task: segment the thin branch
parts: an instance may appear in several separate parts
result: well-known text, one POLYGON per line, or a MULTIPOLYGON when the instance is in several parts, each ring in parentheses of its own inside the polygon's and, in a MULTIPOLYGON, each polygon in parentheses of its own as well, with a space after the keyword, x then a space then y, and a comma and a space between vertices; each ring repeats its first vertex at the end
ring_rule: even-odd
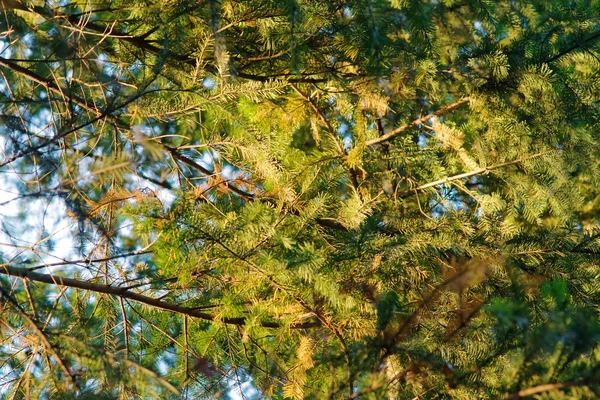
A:
POLYGON ((37 313, 35 305, 31 293, 28 282, 25 282, 24 285, 25 290, 28 298, 33 315, 37 318, 37 313))
MULTIPOLYGON (((55 81, 41 76, 20 65, 17 64, 9 59, 0 56, 0 65, 5 67, 27 77, 33 81, 46 87, 51 91, 62 97, 66 91, 66 89, 59 86, 55 81)), ((85 100, 74 97, 70 97, 69 100, 78 105, 98 115, 103 114, 97 109, 89 106, 85 100)))
POLYGON ((219 240, 213 238, 213 240, 229 253, 242 262, 246 264, 270 281, 273 286, 295 300, 295 301, 307 311, 313 315, 328 329, 336 336, 344 352, 345 358, 348 365, 349 381, 349 385, 352 383, 351 360, 350 352, 343 335, 339 328, 333 324, 330 317, 309 305, 302 297, 293 293, 284 286, 275 280, 275 279, 272 275, 265 272, 257 265, 245 257, 238 254, 225 244, 219 240))
MULTIPOLYGON (((194 160, 187 157, 178 152, 178 148, 174 148, 166 145, 162 145, 166 150, 174 159, 183 163, 197 170, 206 175, 213 175, 213 173, 196 162, 194 160)), ((231 191, 248 201, 256 201, 258 200, 270 203, 269 200, 260 199, 254 194, 245 191, 232 184, 229 184, 227 180, 220 180, 216 185, 224 186, 231 191)), ((340 231, 348 231, 348 229, 338 222, 330 219, 322 218, 316 218, 315 220, 320 226, 340 231)), ((293 215, 300 215, 299 211, 295 209, 290 209, 289 212, 293 215)))
POLYGON ((348 397, 348 400, 356 399, 366 394, 374 392, 384 387, 388 387, 392 383, 396 381, 401 380, 405 378, 408 372, 407 370, 398 373, 390 379, 370 385, 370 386, 358 392, 354 393, 348 397))
MULTIPOLYGON (((109 106, 103 111, 94 106, 89 105, 85 100, 69 94, 69 101, 96 115, 93 118, 77 126, 68 129, 42 144, 32 147, 24 151, 14 155, 1 163, 0 167, 7 165, 20 158, 34 153, 52 143, 54 143, 70 134, 105 118, 109 118, 118 127, 122 129, 130 129, 129 124, 111 113, 134 102, 145 94, 143 89, 120 104, 109 106)), ((70 91, 58 84, 53 80, 44 77, 6 58, 0 57, 0 66, 3 66, 45 87, 51 92, 55 93, 62 97, 70 91)), ((146 88, 154 79, 150 79, 145 86, 146 88)))
POLYGON ((487 172, 504 167, 511 165, 518 164, 531 159, 542 156, 550 152, 546 151, 544 152, 540 152, 527 157, 514 160, 494 165, 481 168, 468 172, 443 178, 426 184, 421 185, 415 188, 405 190, 399 193, 400 196, 419 191, 432 187, 473 176, 487 173, 487 172))
POLYGON ((123 324, 125 343, 126 353, 126 357, 128 357, 130 352, 129 337, 128 325, 128 321, 126 311, 124 305, 123 298, 119 296, 119 303, 123 318, 123 324))
MULTIPOLYGON (((193 160, 177 152, 178 149, 162 144, 163 148, 176 160, 181 162, 195 169, 208 176, 213 175, 213 172, 205 168, 193 160)), ((233 185, 226 184, 226 187, 230 189, 233 192, 246 199, 250 199, 254 198, 254 195, 244 191, 240 189, 233 185)))
MULTIPOLYGON (((339 141, 338 135, 325 114, 318 105, 314 99, 307 94, 303 93, 297 86, 295 83, 290 83, 291 87, 306 101, 307 101, 325 125, 331 136, 337 148, 338 152, 340 156, 345 157, 347 153, 344 148, 339 141)), ((348 168, 354 189, 358 190, 359 187, 358 174, 355 168, 348 168)))
POLYGON ((453 331, 446 335, 444 342, 447 342, 453 338, 461 329, 465 328, 474 317, 478 314, 480 310, 484 307, 485 303, 482 303, 473 309, 460 324, 460 325, 453 330, 453 331))
POLYGON ((187 321, 187 317, 188 316, 184 315, 184 340, 186 341, 182 345, 177 339, 170 335, 165 331, 148 319, 146 318, 128 302, 128 304, 137 316, 159 332, 164 335, 170 340, 184 350, 187 358, 189 352, 196 358, 202 358, 199 354, 193 350, 189 349, 187 342, 187 321))
POLYGON ((577 49, 582 47, 582 45, 584 45, 594 41, 600 38, 600 32, 598 32, 584 40, 575 44, 556 55, 546 60, 546 63, 550 63, 577 49))
POLYGON ((388 133, 377 138, 365 142, 365 146, 371 146, 379 143, 386 142, 392 139, 402 133, 416 126, 425 122, 431 118, 437 116, 439 116, 453 110, 466 103, 470 101, 470 97, 464 97, 454 103, 448 105, 436 111, 419 118, 388 133))
POLYGON ((189 357, 188 336, 188 317, 184 315, 183 318, 183 329, 184 341, 185 363, 185 379, 187 380, 189 376, 189 357))
POLYGON ((291 83, 291 87, 306 101, 317 114, 324 124, 331 135, 338 149, 338 151, 341 155, 345 155, 345 152, 343 148, 340 144, 337 137, 336 132, 324 113, 317 105, 313 98, 303 92, 298 88, 296 84, 291 83))
POLYGON ((383 362, 391 353, 393 348, 398 342, 406 331, 413 323, 421 313, 425 309, 435 300, 446 287, 463 276, 470 270, 465 268, 463 271, 458 272, 435 287, 428 296, 422 299, 419 303, 416 308, 403 322, 394 334, 388 339, 386 341, 383 352, 380 357, 380 361, 383 362))

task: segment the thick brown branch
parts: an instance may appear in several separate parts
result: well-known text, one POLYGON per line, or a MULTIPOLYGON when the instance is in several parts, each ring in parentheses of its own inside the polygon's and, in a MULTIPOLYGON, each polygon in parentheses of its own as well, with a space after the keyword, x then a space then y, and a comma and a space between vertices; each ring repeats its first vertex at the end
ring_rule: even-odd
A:
MULTIPOLYGON (((17 277, 43 283, 66 287, 81 289, 99 293, 103 293, 139 302, 156 308, 209 321, 219 321, 227 324, 236 325, 245 325, 247 319, 244 317, 229 317, 221 318, 211 314, 201 312, 194 308, 184 307, 130 291, 126 288, 88 282, 70 278, 47 274, 43 274, 31 271, 25 268, 2 266, 0 269, 0 274, 17 277)), ((320 326, 320 322, 306 322, 304 323, 291 324, 291 328, 298 329, 305 329, 320 326)), ((282 326, 282 323, 275 321, 263 321, 260 325, 267 328, 277 328, 282 326)))
POLYGON ((505 400, 522 398, 532 396, 540 393, 557 390, 568 387, 573 386, 584 385, 585 383, 580 381, 574 380, 569 381, 556 383, 544 384, 521 390, 510 395, 504 398, 505 400))
POLYGON ((468 97, 464 97, 456 102, 448 105, 443 108, 419 118, 388 133, 375 139, 370 140, 365 143, 368 146, 388 141, 392 139, 402 133, 416 126, 425 122, 431 118, 437 116, 439 116, 453 110, 466 103, 471 99, 468 97))

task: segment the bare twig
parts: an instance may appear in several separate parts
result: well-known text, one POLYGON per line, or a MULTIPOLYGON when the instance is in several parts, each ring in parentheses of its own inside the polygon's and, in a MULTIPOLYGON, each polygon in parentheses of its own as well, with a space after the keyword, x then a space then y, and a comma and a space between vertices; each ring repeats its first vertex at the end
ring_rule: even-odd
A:
POLYGON ((584 386, 586 382, 575 380, 571 380, 569 381, 554 383, 544 384, 520 390, 506 397, 505 396, 505 400, 522 398, 545 392, 558 390, 564 388, 574 386, 584 386))
POLYGON ((28 269, 31 271, 44 268, 58 266, 70 265, 81 264, 90 264, 109 261, 116 259, 121 258, 152 253, 153 252, 148 250, 146 251, 136 251, 129 253, 95 259, 66 260, 61 262, 50 263, 34 266, 28 269))

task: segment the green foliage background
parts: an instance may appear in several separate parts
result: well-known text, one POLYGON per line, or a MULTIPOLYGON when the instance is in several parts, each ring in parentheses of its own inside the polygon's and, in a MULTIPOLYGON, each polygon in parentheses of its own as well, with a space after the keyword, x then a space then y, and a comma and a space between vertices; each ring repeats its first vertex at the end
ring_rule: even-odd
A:
POLYGON ((600 202, 600 1, 374 0, 338 1, 291 0, 47 1, 3 0, 0 21, 0 132, 2 185, 14 197, 2 203, 15 213, 2 216, 0 347, 0 393, 7 398, 362 398, 600 398, 600 238, 598 206, 600 202), (47 222, 53 215, 68 227, 68 248, 47 222))

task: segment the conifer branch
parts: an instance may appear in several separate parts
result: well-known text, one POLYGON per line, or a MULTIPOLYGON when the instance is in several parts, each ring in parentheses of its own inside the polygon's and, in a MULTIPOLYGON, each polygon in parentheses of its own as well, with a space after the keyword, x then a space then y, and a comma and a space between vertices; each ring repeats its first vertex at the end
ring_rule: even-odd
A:
MULTIPOLYGON (((10 164, 18 159, 32 154, 60 140, 73 133, 105 118, 110 119, 118 127, 122 129, 129 129, 129 124, 111 113, 132 103, 144 95, 143 89, 137 94, 126 99, 122 104, 110 106, 107 106, 105 110, 101 110, 94 106, 89 105, 85 100, 71 94, 69 90, 57 84, 54 80, 43 77, 36 73, 4 57, 0 57, 0 65, 5 67, 47 88, 47 90, 56 94, 64 98, 67 93, 69 96, 68 101, 72 102, 96 116, 78 125, 61 132, 45 142, 39 145, 31 147, 24 151, 18 153, 0 163, 0 167, 10 164)), ((151 79, 147 84, 151 84, 151 79)))
MULTIPOLYGON (((178 149, 162 144, 163 148, 175 159, 199 171, 205 175, 210 176, 214 174, 213 172, 205 168, 193 160, 189 158, 184 156, 176 150, 178 149)), ((240 189, 234 185, 230 185, 225 182, 221 184, 226 186, 229 190, 235 193, 246 200, 254 198, 256 196, 241 189, 240 189)))
MULTIPOLYGON (((32 147, 9 158, 0 163, 0 167, 10 164, 18 159, 36 152, 47 146, 51 143, 63 138, 72 133, 104 118, 109 118, 119 127, 123 129, 129 129, 129 123, 110 113, 114 110, 123 107, 133 102, 142 96, 143 92, 141 93, 128 99, 127 101, 117 107, 108 108, 102 111, 84 101, 74 96, 73 99, 74 103, 95 114, 96 117, 82 124, 67 130, 54 137, 50 140, 37 146, 32 147)), ((46 87, 51 91, 63 95, 66 90, 58 85, 55 81, 45 78, 23 67, 8 59, 0 57, 0 64, 46 87)), ((177 149, 161 143, 161 146, 175 159, 189 166, 206 175, 212 175, 212 172, 203 167, 192 159, 181 154, 177 149)), ((254 195, 226 182, 218 183, 246 200, 254 200, 256 195, 254 195)), ((315 221, 319 224, 324 227, 336 230, 347 231, 344 226, 334 221, 320 218, 315 221)), ((321 115, 331 132, 333 129, 324 115, 321 115)), ((357 179, 353 175, 353 181, 356 187, 358 183, 357 179)))
POLYGON ((298 295, 293 293, 277 281, 272 275, 265 272, 257 265, 245 257, 240 255, 221 241, 217 239, 212 239, 229 253, 240 261, 246 264, 269 280, 273 286, 293 299, 302 307, 317 318, 323 326, 330 330, 338 340, 344 352, 344 356, 348 367, 349 379, 348 384, 351 386, 352 381, 351 362, 350 352, 343 335, 339 328, 332 323, 331 319, 325 314, 315 308, 310 306, 307 302, 298 295))
POLYGON ((438 285, 430 292, 428 296, 422 299, 418 304, 415 310, 405 319, 397 330, 385 340, 384 349, 380 357, 380 361, 382 362, 392 353, 392 349, 398 342, 405 333, 409 327, 411 327, 421 312, 435 300, 445 288, 468 273, 469 269, 464 269, 444 281, 438 285))
MULTIPOLYGON (((162 329, 150 320, 146 318, 137 310, 135 308, 131 303, 127 301, 128 306, 132 309, 137 316, 152 327, 158 331, 178 346, 187 353, 192 355, 197 358, 201 358, 201 356, 196 352, 188 347, 187 342, 187 336, 184 336, 186 343, 182 344, 176 338, 172 336, 164 330, 162 329)), ((187 321, 187 315, 184 315, 184 324, 186 324, 185 321, 187 321)))
POLYGON ((577 43, 566 49, 554 56, 545 61, 548 63, 551 63, 575 50, 583 47, 583 46, 600 38, 600 32, 597 32, 584 40, 577 43))
POLYGON ((179 396, 179 391, 165 379, 155 372, 137 363, 126 357, 118 357, 114 354, 105 351, 97 347, 88 344, 72 336, 61 333, 52 333, 55 335, 63 338, 69 341, 73 342, 102 355, 106 357, 112 364, 116 364, 117 361, 139 370, 145 374, 158 381, 163 386, 173 393, 179 396))
POLYGON ((419 191, 454 181, 477 175, 484 174, 490 171, 515 164, 519 164, 523 162, 549 153, 549 150, 544 152, 540 152, 527 157, 514 160, 486 167, 481 168, 468 172, 443 178, 438 180, 421 185, 415 188, 405 190, 397 194, 401 197, 405 196, 410 193, 419 191))
POLYGON ((311 97, 307 94, 301 91, 296 84, 292 83, 290 85, 294 90, 297 93, 307 102, 319 117, 326 127, 333 140, 336 145, 338 152, 342 155, 346 154, 343 148, 340 144, 336 134, 335 130, 329 121, 326 115, 311 97))
MULTIPOLYGON (((0 167, 10 164, 20 158, 30 155, 56 141, 67 136, 72 133, 104 118, 108 118, 118 126, 123 129, 129 129, 129 124, 117 116, 111 114, 114 110, 127 105, 135 101, 143 95, 141 91, 139 94, 128 99, 122 104, 102 111, 84 101, 76 97, 71 98, 74 103, 95 114, 96 117, 77 126, 69 129, 63 132, 42 144, 32 147, 9 158, 0 163, 0 167)), ((0 65, 4 66, 46 87, 51 91, 63 95, 66 90, 58 85, 55 81, 45 78, 23 67, 8 59, 0 57, 0 65)), ((193 160, 180 153, 177 148, 174 148, 161 143, 162 148, 175 159, 189 166, 206 175, 212 175, 212 172, 202 166, 193 160)), ((246 200, 254 200, 256 196, 224 181, 219 183, 246 200)), ((322 226, 332 229, 343 231, 347 230, 344 226, 336 222, 325 219, 316 219, 317 223, 322 226)))
MULTIPOLYGON (((176 148, 168 147, 170 146, 163 145, 164 148, 171 154, 173 158, 197 170, 206 175, 212 175, 213 173, 196 162, 178 152, 176 148)), ((268 200, 261 199, 254 194, 245 191, 234 185, 228 184, 227 181, 219 181, 216 185, 224 186, 231 191, 248 201, 254 201, 261 200, 273 204, 268 200)), ((315 218, 316 223, 323 227, 341 231, 347 231, 348 229, 338 222, 327 218, 315 218)), ((289 209, 290 213, 293 215, 300 215, 299 211, 295 209, 289 209)))
POLYGON ((384 387, 389 387, 389 385, 395 382, 404 380, 406 376, 409 372, 409 370, 405 370, 398 373, 391 378, 387 380, 383 380, 379 382, 376 382, 364 389, 358 392, 354 393, 348 397, 348 400, 352 400, 376 391, 384 387))
MULTIPOLYGON (((9 59, 0 56, 0 65, 12 70, 49 89, 50 91, 55 93, 62 97, 68 94, 68 90, 60 86, 53 80, 45 78, 30 70, 16 63, 9 59)), ((69 100, 78 105, 94 113, 98 116, 103 115, 97 108, 92 108, 83 100, 77 97, 69 96, 69 100)))
MULTIPOLYGON (((177 61, 195 68, 198 66, 198 60, 194 57, 190 55, 178 54, 166 48, 157 46, 148 40, 149 32, 139 36, 130 34, 113 27, 103 25, 89 20, 89 18, 81 18, 90 13, 66 15, 55 15, 50 12, 46 8, 37 6, 28 7, 17 0, 12 0, 15 4, 15 8, 23 11, 32 12, 48 20, 51 20, 58 17, 66 19, 69 22, 78 26, 77 30, 81 32, 85 29, 100 34, 104 37, 108 37, 126 42, 143 51, 147 51, 155 55, 165 57, 177 61)), ((268 76, 258 75, 242 71, 237 71, 235 75, 242 78, 255 81, 264 82, 279 78, 287 78, 288 82, 303 83, 322 83, 328 80, 325 78, 310 78, 303 74, 303 77, 298 77, 292 73, 282 73, 268 76)), ((204 67, 210 72, 214 74, 220 73, 215 66, 205 65, 204 67)))
POLYGON ((528 24, 515 24, 504 40, 531 47, 534 56, 498 47, 498 36, 488 35, 507 12, 522 13, 524 5, 505 0, 483 10, 479 6, 433 4, 425 11, 414 2, 403 8, 368 0, 362 10, 342 2, 301 0, 294 4, 251 2, 150 1, 142 8, 104 0, 92 4, 46 4, 41 0, 0 0, 6 27, 0 34, 7 46, 0 58, 2 140, 0 171, 11 197, 5 204, 19 210, 0 225, 8 239, 0 270, 4 290, 21 309, 0 294, 0 306, 6 313, 0 360, 7 393, 36 397, 58 378, 55 388, 71 398, 76 392, 26 316, 38 325, 78 384, 92 397, 110 396, 114 387, 178 396, 223 397, 232 389, 223 379, 251 382, 267 396, 301 398, 441 396, 458 387, 470 399, 482 394, 474 376, 484 370, 498 383, 492 391, 502 399, 599 390, 597 362, 578 363, 593 351, 600 285, 587 284, 600 259, 597 230, 587 231, 596 216, 599 138, 587 129, 596 123, 597 73, 600 18, 592 7, 577 3, 565 10, 528 9, 528 24), (470 132, 438 131, 439 147, 423 148, 409 139, 438 119, 470 121, 470 132), (463 213, 437 207, 432 217, 418 199, 466 188, 456 201, 463 213), (534 357, 541 339, 558 343, 567 332, 583 345, 555 349, 560 357, 534 357), (121 244, 148 253, 146 266, 110 262, 121 244), (130 200, 124 214, 112 212, 145 182, 160 191, 150 204, 130 200), (491 216, 474 225, 473 215, 482 205, 478 193, 494 189, 510 195, 484 199, 491 216), (337 126, 342 119, 356 135, 357 147, 351 152, 337 126), (475 92, 492 99, 484 113, 472 112, 475 92), (481 143, 492 143, 500 156, 481 161, 481 143), (555 380, 523 380, 539 370, 555 371, 555 380), (325 137, 325 145, 315 144, 306 119, 325 137), (126 161, 136 166, 101 175, 94 175, 126 161), (80 251, 95 250, 104 254, 64 255, 72 246, 80 251), (143 368, 166 356, 170 360, 155 371, 143 368), (520 371, 516 380, 507 375, 506 362, 520 371), (417 106, 424 92, 438 100, 417 106), (573 316, 548 332, 548 322, 573 316), (491 325, 493 346, 480 334, 491 325), (405 35, 385 34, 399 23, 405 35), (423 341, 443 350, 443 354, 422 348, 423 341), (528 313, 541 303, 548 303, 544 313, 528 313), (519 279, 502 279, 515 268, 519 279), (515 352, 525 354, 525 361, 508 357, 515 352), (465 53, 455 58, 457 40, 465 53), (459 15, 460 25, 443 24, 459 15), (561 68, 557 79, 547 65, 561 68), (507 211, 517 216, 500 224, 507 211), (375 44, 355 39, 363 33, 375 44), (94 342, 103 335, 106 348, 94 342), (550 16, 562 24, 548 26, 550 16), (321 94, 337 98, 331 104, 321 94))
MULTIPOLYGON (((338 152, 340 156, 344 157, 348 154, 340 143, 336 132, 325 114, 311 97, 303 92, 293 83, 291 83, 291 87, 306 101, 307 101, 325 125, 337 148, 338 152)), ((358 173, 355 168, 348 168, 353 185, 356 190, 359 188, 358 173)))
POLYGON ((25 312, 15 299, 0 286, 0 295, 4 298, 12 305, 40 339, 44 347, 55 359, 61 370, 62 370, 70 385, 78 391, 81 390, 76 382, 74 377, 67 367, 64 361, 47 337, 45 332, 38 326, 36 321, 25 312))
MULTIPOLYGON (((130 291, 126 288, 94 283, 55 275, 37 273, 24 268, 5 266, 0 266, 0 274, 58 286, 80 289, 99 293, 103 293, 118 297, 135 301, 160 309, 209 321, 219 321, 227 324, 236 325, 245 325, 247 318, 243 317, 227 317, 223 318, 210 314, 201 312, 194 308, 184 307, 130 291)), ((307 322, 291 324, 289 328, 298 329, 306 329, 320 326, 320 322, 307 322)), ((266 328, 278 328, 284 325, 282 323, 274 321, 264 321, 259 324, 266 328)))
POLYGON ((436 111, 419 118, 392 131, 386 134, 374 139, 365 142, 365 146, 372 146, 372 145, 388 141, 392 139, 402 133, 416 126, 425 122, 433 117, 442 115, 457 108, 463 104, 468 103, 471 97, 464 97, 459 100, 440 109, 436 111))

